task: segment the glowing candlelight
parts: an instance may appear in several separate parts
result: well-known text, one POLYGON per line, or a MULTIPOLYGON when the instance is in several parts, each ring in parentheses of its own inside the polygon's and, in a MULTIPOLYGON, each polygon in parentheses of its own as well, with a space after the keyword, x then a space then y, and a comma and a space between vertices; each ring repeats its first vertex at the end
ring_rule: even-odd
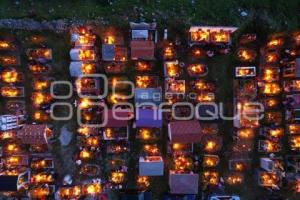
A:
POLYGON ((124 173, 119 171, 116 171, 111 173, 111 178, 110 178, 113 183, 115 184, 119 184, 123 183, 125 176, 125 174, 124 173))

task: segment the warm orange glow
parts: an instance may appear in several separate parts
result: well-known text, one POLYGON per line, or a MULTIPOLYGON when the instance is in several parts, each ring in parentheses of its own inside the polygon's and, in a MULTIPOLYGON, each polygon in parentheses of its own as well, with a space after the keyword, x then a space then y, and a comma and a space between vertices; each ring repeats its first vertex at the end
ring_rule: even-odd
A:
POLYGON ((262 88, 262 93, 269 95, 275 95, 280 93, 281 91, 280 85, 277 83, 265 83, 263 87, 262 88))
POLYGON ((279 78, 279 71, 275 68, 265 68, 267 69, 263 69, 262 74, 262 80, 269 82, 276 80, 280 79, 279 78))
POLYGON ((214 156, 204 156, 203 161, 204 168, 205 167, 215 167, 217 166, 219 161, 218 157, 214 156))
POLYGON ((172 146, 173 150, 178 151, 182 150, 183 149, 185 145, 180 143, 176 143, 172 144, 172 146))
POLYGON ((140 187, 148 187, 150 185, 150 181, 148 176, 138 176, 137 181, 137 185, 140 187))
POLYGON ((2 41, 4 40, 0 41, 0 49, 8 49, 13 46, 12 45, 10 42, 4 41, 2 41))
POLYGON ((90 194, 88 195, 93 195, 98 194, 102 192, 102 188, 100 184, 94 183, 90 183, 92 184, 88 184, 83 187, 83 193, 90 194))
POLYGON ((112 172, 111 175, 110 179, 112 183, 116 184, 120 184, 124 182, 125 176, 125 174, 124 173, 119 171, 114 171, 116 172, 112 172))
POLYGON ((239 50, 238 50, 237 54, 238 58, 242 61, 253 61, 255 57, 255 52, 248 49, 241 49, 239 50))
POLYGON ((85 45, 89 43, 89 39, 83 35, 80 35, 78 39, 78 40, 81 45, 85 45))
POLYGON ((275 99, 269 99, 267 100, 266 101, 266 105, 269 107, 273 107, 277 105, 278 105, 278 101, 275 99))
POLYGON ((0 56, 0 64, 5 65, 15 65, 17 64, 17 60, 16 57, 12 56, 0 56))
POLYGON ((86 136, 89 135, 90 131, 91 130, 87 127, 79 127, 81 128, 77 128, 79 129, 77 130, 79 134, 86 136))
POLYGON ((300 80, 294 80, 295 85, 296 89, 300 89, 300 80))
POLYGON ((50 183, 54 181, 53 176, 50 174, 43 173, 40 173, 32 175, 31 180, 32 183, 50 183))
POLYGON ((1 90, 1 95, 4 97, 14 97, 21 96, 22 94, 22 93, 20 89, 21 88, 9 87, 2 87, 1 90))
POLYGON ((217 185, 218 183, 219 178, 219 174, 217 172, 213 171, 204 171, 202 177, 204 182, 211 185, 217 185))
POLYGON ((34 105, 37 106, 41 106, 39 105, 50 103, 50 102, 52 99, 52 98, 50 94, 46 94, 41 92, 34 92, 32 95, 31 99, 32 99, 34 105))
POLYGON ((274 47, 281 46, 283 44, 283 40, 279 38, 280 39, 274 39, 270 40, 267 44, 268 47, 274 47))
MULTIPOLYGON (((294 186, 294 189, 296 193, 300 193, 300 180, 299 179, 295 181, 295 186, 294 186)), ((299 40, 300 40, 300 37, 299 37, 299 40)), ((300 35, 299 35, 300 36, 300 35)))
POLYGON ((95 35, 91 35, 87 33, 84 33, 78 36, 78 40, 77 40, 80 45, 86 45, 93 44, 96 38, 96 37, 95 35))
POLYGON ((82 118, 87 121, 91 121, 92 119, 92 114, 90 114, 87 110, 86 112, 82 112, 82 118))
POLYGON ((83 109, 84 108, 89 108, 91 105, 92 101, 90 99, 86 98, 81 98, 83 99, 80 99, 79 107, 83 109))
POLYGON ((105 38, 105 44, 114 44, 115 43, 115 39, 114 36, 110 36, 112 35, 108 36, 105 38))
POLYGON ((95 72, 96 70, 96 68, 94 64, 90 63, 83 63, 81 66, 81 70, 83 74, 91 74, 95 72))
POLYGON ((275 128, 277 129, 272 129, 268 131, 268 133, 271 137, 278 138, 282 136, 283 136, 284 132, 283 129, 279 128, 275 128))
POLYGON ((195 88, 198 90, 207 90, 211 89, 212 86, 208 83, 203 80, 199 79, 195 81, 194 84, 195 88))
POLYGON ((234 170, 239 171, 243 171, 245 168, 244 164, 241 162, 238 162, 234 163, 234 167, 233 165, 234 170))
POLYGON ((88 137, 86 140, 86 143, 88 146, 97 147, 99 146, 99 142, 98 137, 94 136, 90 136, 92 137, 88 137))
POLYGON ((50 85, 50 81, 48 80, 34 80, 33 85, 34 89, 37 90, 42 90, 47 89, 50 85))
POLYGON ((246 129, 240 129, 238 133, 238 136, 242 139, 249 139, 254 137, 254 130, 249 128, 244 128, 246 129))
POLYGON ((292 150, 296 151, 300 150, 300 136, 292 136, 290 137, 289 138, 289 142, 292 150))
POLYGON ((5 131, 1 133, 0 138, 1 140, 12 139, 16 137, 16 133, 12 131, 5 131))
POLYGON ((29 58, 29 59, 33 60, 34 59, 42 58, 47 59, 51 59, 52 57, 52 53, 51 49, 47 49, 41 48, 39 49, 32 49, 28 50, 27 54, 29 58))
POLYGON ((252 69, 248 68, 238 68, 236 72, 236 76, 240 76, 238 77, 243 76, 241 77, 246 76, 254 76, 255 74, 255 73, 254 69, 250 68, 252 69))
POLYGON ((109 83, 111 86, 112 87, 116 87, 118 84, 118 82, 122 81, 122 78, 120 77, 112 77, 109 82, 109 83))
POLYGON ((75 83, 77 90, 77 91, 88 90, 93 90, 97 88, 97 80, 92 78, 80 78, 82 79, 77 79, 75 82, 75 83))
POLYGON ((155 155, 159 154, 159 150, 157 146, 155 145, 151 145, 147 144, 143 146, 145 147, 143 148, 146 153, 150 155, 155 155))
POLYGON ((290 134, 295 134, 300 133, 300 124, 289 124, 288 126, 288 130, 290 134))
POLYGON ((173 44, 170 45, 165 48, 164 47, 163 54, 165 59, 169 59, 173 58, 173 57, 175 53, 175 51, 172 45, 173 44))
POLYGON ((142 61, 138 61, 136 64, 136 70, 141 72, 150 71, 151 69, 150 63, 149 65, 147 62, 142 61))
POLYGON ((10 166, 14 165, 18 165, 19 164, 21 160, 20 157, 16 156, 9 156, 11 157, 7 157, 5 161, 5 164, 10 166))
POLYGON ((210 141, 207 141, 204 147, 204 150, 208 152, 213 152, 217 146, 217 143, 214 141, 208 140, 210 141))
POLYGON ((10 170, 3 170, 1 173, 1 175, 13 176, 17 176, 21 173, 17 170, 14 169, 10 170))
POLYGON ((169 62, 167 63, 166 64, 166 71, 168 76, 171 77, 175 77, 179 76, 180 69, 179 68, 178 64, 170 62, 169 62))
POLYGON ((270 123, 276 123, 281 121, 282 119, 282 113, 278 111, 277 112, 275 111, 266 111, 265 114, 265 120, 270 123))
POLYGON ((127 100, 127 96, 122 94, 123 93, 113 93, 115 94, 110 94, 108 97, 108 101, 113 104, 120 102, 126 101, 127 100))
POLYGON ((20 149, 18 145, 14 143, 11 143, 6 146, 6 150, 11 153, 17 153, 21 150, 20 149))
POLYGON ((247 127, 249 127, 253 128, 258 126, 259 125, 258 114, 256 112, 252 112, 258 107, 252 106, 247 102, 241 103, 240 101, 237 106, 238 109, 242 115, 241 116, 240 122, 242 126, 247 127), (252 118, 253 119, 248 119, 248 118, 244 116, 251 116, 252 118))
POLYGON ((141 88, 147 88, 151 86, 151 82, 152 80, 150 76, 136 76, 135 82, 136 86, 136 87, 141 88))
POLYGON ((226 43, 229 42, 230 38, 229 36, 229 32, 221 31, 217 32, 212 32, 211 35, 211 40, 212 42, 216 42, 217 43, 222 42, 226 43))
POLYGON ((300 33, 299 32, 295 34, 294 37, 295 41, 297 45, 300 45, 300 33))
POLYGON ((6 83, 15 83, 21 80, 20 79, 21 74, 20 74, 14 69, 10 69, 12 70, 7 70, 3 71, 0 75, 2 81, 6 83))
POLYGON ((34 74, 45 73, 49 72, 49 67, 45 65, 35 64, 33 65, 29 65, 29 70, 34 74))
POLYGON ((201 57, 201 56, 205 55, 203 51, 201 49, 197 48, 196 48, 192 50, 192 55, 197 58, 201 57))
POLYGON ((202 94, 197 94, 197 97, 196 98, 198 102, 213 102, 215 99, 214 95, 209 93, 200 93, 202 94))
POLYGON ((31 197, 34 198, 44 198, 50 194, 50 189, 47 187, 41 187, 37 188, 31 189, 30 190, 29 192, 31 197))
POLYGON ((81 159, 86 160, 91 158, 92 157, 92 153, 88 150, 87 149, 83 149, 80 153, 79 156, 81 159))
POLYGON ((151 139, 151 134, 150 129, 145 128, 141 128, 140 130, 139 128, 139 134, 140 134, 142 139, 144 140, 148 140, 151 139))
POLYGON ((265 144, 264 142, 265 146, 265 150, 268 152, 273 153, 271 152, 276 152, 278 149, 277 150, 278 146, 276 143, 269 140, 265 140, 265 144))
POLYGON ((193 159, 183 156, 184 155, 180 156, 176 158, 175 157, 174 163, 175 171, 179 172, 183 172, 192 170, 193 169, 193 165, 192 160, 193 159))
POLYGON ((260 173, 260 175, 259 180, 261 185, 264 186, 271 187, 278 184, 279 180, 279 179, 276 174, 277 173, 269 172, 264 172, 260 173))
POLYGON ((36 169, 41 169, 45 167, 46 165, 46 161, 44 159, 41 159, 33 161, 31 163, 31 168, 36 169))
POLYGON ((192 74, 198 74, 198 75, 202 74, 206 72, 205 65, 201 64, 193 64, 189 65, 187 70, 192 74))
POLYGON ((79 52, 79 58, 82 60, 95 60, 96 56, 95 52, 92 50, 84 49, 80 49, 79 52))
POLYGON ((230 185, 237 185, 242 184, 244 179, 243 176, 244 175, 238 174, 232 174, 228 176, 226 180, 226 184, 227 183, 230 185))
POLYGON ((191 39, 192 41, 201 42, 207 42, 209 39, 209 32, 207 31, 197 30, 199 31, 191 32, 191 39))
POLYGON ((70 199, 79 197, 81 194, 81 187, 79 186, 75 186, 73 187, 65 187, 67 188, 60 187, 58 193, 60 197, 64 198, 68 198, 70 199))
POLYGON ((106 128, 104 132, 106 137, 110 139, 113 138, 114 131, 112 131, 114 130, 110 128, 106 128))
POLYGON ((269 63, 273 63, 277 61, 278 59, 278 57, 276 53, 268 53, 265 57, 266 62, 269 63))
POLYGON ((170 92, 179 93, 184 93, 185 91, 185 82, 180 80, 174 80, 171 79, 167 80, 168 91, 170 92))
POLYGON ((202 133, 206 135, 211 134, 217 134, 218 132, 218 126, 215 124, 207 124, 203 126, 202 129, 202 133))

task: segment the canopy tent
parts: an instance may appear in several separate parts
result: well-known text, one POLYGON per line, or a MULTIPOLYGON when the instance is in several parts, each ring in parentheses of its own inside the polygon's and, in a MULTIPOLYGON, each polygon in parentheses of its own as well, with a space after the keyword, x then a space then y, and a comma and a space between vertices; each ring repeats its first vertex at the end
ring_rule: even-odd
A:
POLYGON ((189 143, 200 142, 203 135, 202 130, 201 132, 201 127, 199 122, 195 120, 191 120, 189 121, 178 121, 170 122, 168 125, 168 132, 169 138, 172 143, 189 143))
POLYGON ((157 109, 147 109, 137 108, 136 113, 136 127, 142 127, 157 128, 161 128, 162 126, 163 121, 162 120, 162 114, 161 110, 157 109))
POLYGON ((169 178, 170 193, 173 194, 197 194, 198 192, 198 186, 199 178, 199 174, 189 173, 191 174, 180 174, 170 173, 169 178))

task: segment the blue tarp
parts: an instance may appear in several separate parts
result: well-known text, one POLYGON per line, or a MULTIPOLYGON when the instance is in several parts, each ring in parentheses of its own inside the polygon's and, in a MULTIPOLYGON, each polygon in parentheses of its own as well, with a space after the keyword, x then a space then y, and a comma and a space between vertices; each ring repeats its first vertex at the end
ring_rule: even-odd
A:
POLYGON ((162 97, 161 88, 136 88, 135 91, 135 103, 139 104, 144 103, 149 103, 149 106, 152 102, 152 104, 159 105, 161 103, 162 99, 162 97))
POLYGON ((147 109, 137 108, 136 113, 136 127, 145 127, 154 128, 158 128, 162 127, 162 115, 161 110, 157 109, 147 109))

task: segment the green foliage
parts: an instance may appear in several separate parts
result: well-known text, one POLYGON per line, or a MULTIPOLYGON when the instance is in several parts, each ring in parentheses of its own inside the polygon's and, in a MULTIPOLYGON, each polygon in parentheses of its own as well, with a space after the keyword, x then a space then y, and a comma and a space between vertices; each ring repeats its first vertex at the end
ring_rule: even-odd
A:
POLYGON ((73 20, 100 19, 111 24, 126 25, 128 21, 136 21, 145 20, 149 21, 156 20, 161 26, 166 25, 186 24, 187 25, 193 24, 222 25, 233 25, 238 26, 254 18, 266 21, 268 25, 275 29, 292 29, 299 26, 300 16, 298 10, 300 2, 296 0, 224 0, 220 1, 202 0, 126 0, 92 0, 62 1, 58 0, 42 1, 33 0, 29 1, 16 1, 2 0, 0 3, 1 7, 6 9, 0 9, 0 18, 34 18, 37 20, 53 20, 62 18, 73 20), (244 10, 248 15, 243 17, 241 14, 244 10))

